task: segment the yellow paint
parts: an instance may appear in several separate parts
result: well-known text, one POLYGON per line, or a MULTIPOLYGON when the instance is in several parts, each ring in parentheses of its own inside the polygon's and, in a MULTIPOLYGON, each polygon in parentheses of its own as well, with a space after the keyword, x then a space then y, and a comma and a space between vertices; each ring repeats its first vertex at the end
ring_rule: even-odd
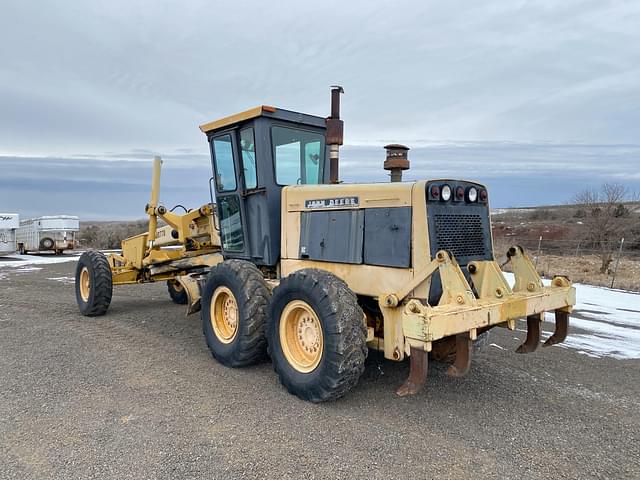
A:
POLYGON ((378 208, 412 206, 412 190, 416 184, 412 182, 402 183, 360 184, 350 184, 294 185, 283 188, 282 193, 282 212, 290 212, 316 210, 326 210, 331 208, 310 209, 305 207, 305 200, 318 200, 356 196, 359 200, 358 205, 350 206, 342 206, 336 209, 347 209, 378 208))
POLYGON ((290 366, 300 373, 310 373, 319 365, 324 349, 324 335, 321 322, 312 307, 306 302, 299 300, 295 300, 288 303, 281 314, 278 326, 280 344, 284 355, 290 366))
POLYGON ((262 115, 264 111, 272 112, 276 111, 275 107, 267 106, 263 105, 229 116, 204 124, 199 127, 203 133, 223 128, 245 120, 256 118, 262 115))

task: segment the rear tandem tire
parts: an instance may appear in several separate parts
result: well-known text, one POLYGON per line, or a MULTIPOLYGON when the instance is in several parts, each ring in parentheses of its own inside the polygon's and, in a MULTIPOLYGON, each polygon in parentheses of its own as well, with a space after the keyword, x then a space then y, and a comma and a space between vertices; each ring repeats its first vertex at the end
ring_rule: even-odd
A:
POLYGON ((183 305, 188 303, 188 297, 187 293, 185 289, 179 281, 173 279, 167 281, 167 286, 169 294, 171 299, 174 303, 183 305))
POLYGON ((356 296, 343 280, 329 272, 318 269, 302 269, 284 278, 274 290, 270 307, 267 335, 269 351, 275 370, 286 390, 302 399, 316 403, 336 399, 343 396, 356 385, 365 368, 365 362, 368 352, 366 341, 367 330, 363 320, 364 315, 356 296))
POLYGON ((109 307, 112 297, 112 273, 107 258, 101 252, 89 250, 85 252, 80 256, 76 270, 75 283, 75 290, 77 303, 81 314, 89 317, 104 315, 109 307))
POLYGON ((204 336, 213 357, 223 365, 234 368, 247 366, 258 363, 266 357, 265 327, 270 294, 270 290, 262 274, 254 264, 246 261, 231 259, 220 263, 211 270, 202 293, 201 306, 201 316, 204 336))

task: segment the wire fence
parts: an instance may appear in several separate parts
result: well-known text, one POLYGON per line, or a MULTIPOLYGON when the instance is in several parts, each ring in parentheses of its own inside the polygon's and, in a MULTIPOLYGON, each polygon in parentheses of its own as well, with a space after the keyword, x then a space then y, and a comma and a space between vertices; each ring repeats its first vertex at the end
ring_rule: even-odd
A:
POLYGON ((556 274, 567 274, 572 280, 614 288, 622 288, 640 292, 640 250, 634 245, 622 238, 610 242, 606 249, 600 248, 592 242, 578 239, 564 239, 546 238, 542 235, 537 238, 512 236, 505 236, 495 239, 495 249, 498 259, 504 257, 508 248, 513 245, 519 245, 527 252, 532 259, 539 273, 545 277, 550 277, 556 274))

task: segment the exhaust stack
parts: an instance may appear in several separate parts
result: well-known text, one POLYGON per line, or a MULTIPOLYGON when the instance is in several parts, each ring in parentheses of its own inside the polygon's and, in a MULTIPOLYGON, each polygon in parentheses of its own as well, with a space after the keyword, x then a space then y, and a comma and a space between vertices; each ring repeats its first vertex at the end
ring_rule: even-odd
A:
POLYGON ((402 171, 410 169, 410 163, 408 159, 408 155, 409 147, 398 144, 389 144, 384 147, 386 151, 386 159, 384 163, 384 169, 391 171, 391 182, 402 182, 402 171))
POLYGON ((345 93, 341 86, 331 86, 331 116, 325 120, 327 129, 326 132, 326 142, 329 147, 330 169, 330 183, 335 184, 339 183, 339 146, 343 144, 343 130, 344 126, 343 122, 340 118, 340 94, 345 93))

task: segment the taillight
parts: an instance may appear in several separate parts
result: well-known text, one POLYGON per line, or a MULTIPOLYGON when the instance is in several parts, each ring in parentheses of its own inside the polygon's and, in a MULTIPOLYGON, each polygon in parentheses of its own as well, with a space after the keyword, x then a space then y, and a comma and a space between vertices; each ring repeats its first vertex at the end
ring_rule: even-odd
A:
POLYGON ((460 186, 456 188, 456 199, 459 201, 464 199, 464 188, 460 186))
POLYGON ((481 203, 482 202, 486 202, 488 198, 488 194, 487 190, 483 189, 481 189, 479 195, 481 203))
POLYGON ((432 198, 439 198, 440 194, 440 189, 437 185, 433 185, 432 187, 431 185, 430 193, 432 198))

